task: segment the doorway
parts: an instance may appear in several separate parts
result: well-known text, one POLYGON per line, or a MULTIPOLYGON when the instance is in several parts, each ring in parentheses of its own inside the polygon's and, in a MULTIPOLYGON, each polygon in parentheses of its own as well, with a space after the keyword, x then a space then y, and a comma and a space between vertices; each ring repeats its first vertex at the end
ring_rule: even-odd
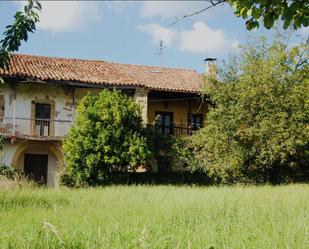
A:
POLYGON ((24 173, 32 179, 40 183, 47 184, 47 180, 48 160, 48 155, 46 154, 24 154, 24 173))

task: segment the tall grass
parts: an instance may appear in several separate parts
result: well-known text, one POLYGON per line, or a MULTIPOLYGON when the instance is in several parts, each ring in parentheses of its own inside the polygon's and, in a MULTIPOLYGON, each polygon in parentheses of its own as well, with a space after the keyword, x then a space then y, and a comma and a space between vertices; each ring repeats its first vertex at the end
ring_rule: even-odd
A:
POLYGON ((3 191, 16 190, 22 188, 27 188, 27 189, 31 188, 35 188, 37 185, 36 183, 32 181, 21 175, 17 175, 11 178, 9 178, 0 174, 0 192, 1 190, 3 191))
POLYGON ((120 186, 92 189, 71 190, 67 189, 22 189, 10 191, 0 191, 0 248, 123 248, 232 248, 238 249, 263 248, 290 248, 305 249, 309 248, 309 185, 291 185, 278 187, 267 186, 261 187, 215 187, 211 188, 199 187, 147 186, 120 186))

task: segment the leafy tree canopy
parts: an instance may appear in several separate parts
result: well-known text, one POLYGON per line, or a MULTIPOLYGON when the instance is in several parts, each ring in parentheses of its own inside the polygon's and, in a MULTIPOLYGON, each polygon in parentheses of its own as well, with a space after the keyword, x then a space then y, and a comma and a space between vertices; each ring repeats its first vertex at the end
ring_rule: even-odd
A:
POLYGON ((212 105, 208 114, 205 127, 190 139, 185 161, 192 169, 206 171, 210 176, 219 178, 224 182, 236 181, 242 179, 258 182, 278 182, 308 178, 309 174, 309 84, 308 43, 290 47, 278 36, 274 43, 270 45, 263 39, 243 47, 240 54, 232 58, 220 71, 217 79, 207 79, 205 92, 210 98, 212 105))
POLYGON ((68 137, 64 142, 63 146, 68 175, 73 179, 76 185, 97 185, 107 183, 109 172, 114 171, 133 169, 144 164, 151 154, 148 148, 139 107, 133 100, 118 91, 112 91, 104 90, 97 96, 88 95, 83 98, 77 109, 77 116, 73 125, 70 129, 68 137))
POLYGON ((248 30, 259 27, 261 21, 265 27, 268 29, 272 28, 276 20, 281 19, 283 22, 283 28, 286 29, 291 26, 295 28, 308 27, 309 19, 309 2, 306 0, 241 0, 228 0, 229 4, 235 9, 235 14, 239 17, 243 17, 246 21, 246 26, 248 30))
POLYGON ((41 3, 37 0, 28 0, 27 4, 24 7, 23 11, 17 11, 14 17, 15 19, 13 24, 7 26, 5 31, 4 31, 2 40, 0 42, 0 68, 4 68, 9 66, 10 56, 12 52, 18 51, 22 41, 28 41, 28 32, 32 33, 36 30, 35 24, 39 21, 39 17, 37 11, 41 11, 41 3))
MULTIPOLYGON (((24 7, 24 11, 17 11, 14 17, 16 19, 12 25, 8 25, 3 33, 3 37, 0 41, 0 68, 5 68, 9 66, 11 53, 18 51, 22 41, 27 41, 28 37, 28 32, 33 32, 35 29, 35 24, 39 21, 39 17, 36 11, 41 11, 41 3, 37 0, 28 0, 28 3, 24 7)), ((0 151, 3 146, 3 139, 0 135, 0 151)), ((0 83, 3 83, 3 80, 0 76, 0 83)))
POLYGON ((236 16, 241 17, 246 20, 246 28, 249 30, 259 27, 261 22, 267 29, 272 28, 276 20, 282 19, 284 29, 287 29, 289 27, 294 27, 295 29, 303 27, 308 27, 309 17, 309 4, 308 0, 205 0, 208 4, 205 8, 192 12, 194 13, 187 14, 179 18, 176 18, 172 24, 173 24, 185 18, 197 15, 210 9, 217 6, 227 3, 233 8, 236 16))

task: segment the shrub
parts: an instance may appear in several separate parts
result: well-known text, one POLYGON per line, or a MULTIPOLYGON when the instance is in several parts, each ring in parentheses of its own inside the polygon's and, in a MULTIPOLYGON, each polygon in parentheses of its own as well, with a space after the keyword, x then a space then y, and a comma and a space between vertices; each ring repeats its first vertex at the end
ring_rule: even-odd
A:
POLYGON ((155 125, 151 126, 148 126, 147 130, 146 131, 146 138, 147 136, 148 145, 152 153, 152 159, 155 160, 158 166, 158 170, 162 172, 162 171, 167 172, 172 170, 177 153, 176 148, 175 146, 177 142, 177 138, 173 136, 167 134, 163 134, 162 132, 157 129, 155 125))
POLYGON ((243 181, 260 183, 269 182, 276 183, 308 180, 309 176, 309 83, 308 47, 308 43, 290 48, 279 38, 270 46, 264 41, 259 41, 257 45, 250 45, 243 47, 242 52, 219 71, 220 73, 218 79, 207 79, 205 92, 210 98, 212 105, 207 118, 206 127, 191 138, 187 145, 187 162, 190 168, 196 170, 202 170, 219 181, 226 183, 243 181))
POLYGON ((57 176, 57 184, 58 186, 73 187, 76 185, 74 178, 65 171, 64 170, 60 172, 59 172, 57 176))
POLYGON ((109 179, 109 184, 139 185, 144 184, 149 185, 156 184, 167 185, 171 184, 176 185, 208 185, 214 182, 204 173, 183 171, 177 171, 179 172, 171 171, 166 171, 161 173, 153 172, 138 173, 136 172, 114 172, 109 179))
MULTIPOLYGON (((158 184, 163 185, 167 185, 171 184, 176 185, 207 185, 214 184, 214 181, 209 176, 202 172, 174 171, 159 172, 161 173, 155 172, 115 172, 111 173, 104 183, 106 185, 143 185, 141 184, 149 185, 158 184)), ((69 175, 64 174, 60 179, 60 186, 73 187, 76 185, 72 184, 72 180, 69 175)))
POLYGON ((22 173, 21 171, 12 167, 10 167, 6 165, 2 164, 1 166, 0 164, 0 175, 5 177, 9 179, 11 179, 20 178, 21 177, 22 173))
POLYGON ((24 188, 33 188, 38 186, 36 183, 30 180, 19 170, 2 164, 1 166, 0 164, 0 189, 10 191, 15 189, 24 188))
POLYGON ((76 185, 99 185, 108 182, 109 174, 114 171, 125 171, 129 169, 134 170, 137 166, 145 165, 151 154, 148 148, 139 107, 136 103, 127 96, 116 90, 112 91, 104 90, 97 96, 88 95, 83 98, 77 109, 77 116, 74 123, 69 132, 68 138, 64 142, 63 146, 68 176, 73 179, 76 185))

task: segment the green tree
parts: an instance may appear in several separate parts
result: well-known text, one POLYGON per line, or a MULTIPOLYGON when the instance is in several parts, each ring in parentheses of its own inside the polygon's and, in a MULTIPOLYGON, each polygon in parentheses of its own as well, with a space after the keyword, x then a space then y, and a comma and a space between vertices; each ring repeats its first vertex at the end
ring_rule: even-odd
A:
POLYGON ((144 135, 144 130, 139 106, 127 96, 116 90, 112 91, 104 90, 97 96, 88 95, 83 98, 77 109, 77 116, 74 123, 69 132, 68 138, 64 142, 63 146, 68 175, 73 179, 76 185, 99 185, 108 182, 108 174, 114 171, 133 169, 138 166, 144 165, 150 157, 150 152, 148 148, 147 141, 144 135))
POLYGON ((35 24, 39 21, 39 17, 37 11, 41 11, 41 3, 37 0, 28 0, 27 4, 24 7, 23 11, 17 11, 14 17, 15 19, 13 24, 7 26, 5 31, 4 31, 2 40, 0 42, 0 68, 5 68, 9 66, 10 61, 10 57, 12 53, 18 51, 22 41, 27 41, 29 32, 33 33, 36 29, 35 24))
POLYGON ((309 19, 309 2, 305 0, 244 0, 228 0, 229 4, 234 8, 236 16, 241 17, 246 20, 246 27, 249 31, 254 28, 258 28, 261 22, 268 29, 272 28, 276 20, 281 19, 283 22, 283 28, 286 29, 291 26, 295 28, 308 27, 309 19))
POLYGON ((278 36, 273 44, 268 45, 264 39, 260 40, 255 44, 244 46, 239 56, 233 57, 219 72, 218 79, 208 78, 206 82, 205 92, 210 98, 212 105, 208 114, 205 127, 190 139, 186 156, 189 151, 191 156, 184 161, 192 170, 204 170, 211 176, 225 182, 231 182, 241 180, 246 180, 258 182, 279 182, 308 179, 309 175, 309 82, 308 43, 292 47, 287 46, 278 36))
POLYGON ((272 28, 276 20, 282 19, 283 24, 283 28, 286 29, 289 27, 294 27, 295 29, 303 27, 308 27, 309 19, 309 4, 308 0, 206 0, 209 4, 205 8, 186 15, 180 18, 176 18, 174 23, 180 20, 191 16, 196 15, 208 10, 213 7, 227 3, 234 9, 234 14, 239 17, 241 17, 246 20, 246 28, 249 30, 259 27, 261 22, 268 29, 272 28))
MULTIPOLYGON (((35 28, 35 24, 39 21, 39 17, 36 11, 41 11, 41 3, 37 0, 28 0, 28 3, 24 7, 24 11, 17 11, 14 17, 16 19, 12 25, 8 25, 3 33, 3 37, 0 42, 0 70, 8 67, 10 63, 10 57, 12 53, 18 51, 22 41, 27 41, 28 37, 28 32, 34 32, 35 28)), ((0 150, 3 146, 3 139, 0 135, 0 150)), ((0 83, 3 83, 3 80, 0 76, 0 83)))

